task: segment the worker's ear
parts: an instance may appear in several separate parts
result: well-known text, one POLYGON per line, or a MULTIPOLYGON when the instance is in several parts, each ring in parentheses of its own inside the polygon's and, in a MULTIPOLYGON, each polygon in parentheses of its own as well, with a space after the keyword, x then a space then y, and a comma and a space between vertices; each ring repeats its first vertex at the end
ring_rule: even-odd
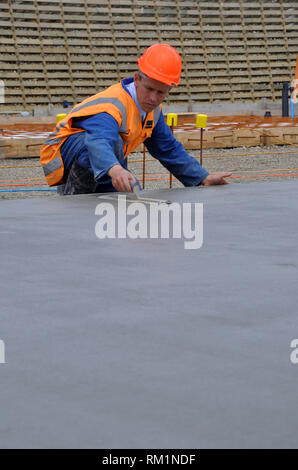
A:
POLYGON ((135 84, 139 82, 140 81, 140 77, 138 73, 139 72, 135 72, 134 77, 134 82, 135 84))

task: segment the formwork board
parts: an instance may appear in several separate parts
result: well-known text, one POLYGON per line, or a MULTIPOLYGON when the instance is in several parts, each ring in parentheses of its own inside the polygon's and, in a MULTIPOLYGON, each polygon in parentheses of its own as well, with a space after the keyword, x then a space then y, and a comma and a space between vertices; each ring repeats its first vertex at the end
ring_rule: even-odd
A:
MULTIPOLYGON (((298 145, 298 127, 285 127, 283 128, 255 129, 246 129, 216 130, 204 131, 202 143, 202 148, 221 148, 246 147, 266 146, 275 145, 298 145)), ((14 138, 5 137, 0 140, 0 159, 12 158, 39 157, 41 147, 45 141, 45 137, 22 137, 14 138)), ((186 150, 192 150, 200 148, 201 139, 199 131, 195 132, 181 131, 177 130, 174 134, 176 139, 180 142, 186 150)), ((134 150, 140 153, 143 149, 143 143, 134 150)))

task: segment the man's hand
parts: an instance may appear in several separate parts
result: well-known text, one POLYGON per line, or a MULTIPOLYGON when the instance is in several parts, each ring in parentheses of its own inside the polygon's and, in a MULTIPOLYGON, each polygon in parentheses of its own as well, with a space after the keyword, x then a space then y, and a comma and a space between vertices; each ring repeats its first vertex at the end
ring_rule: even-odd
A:
POLYGON ((134 177, 130 172, 126 170, 120 165, 115 165, 108 170, 108 174, 111 178, 113 187, 120 192, 132 192, 132 190, 131 185, 135 182, 135 178, 134 177))
POLYGON ((217 185, 228 184, 228 183, 224 178, 231 176, 233 174, 230 172, 223 172, 225 173, 220 173, 210 174, 203 180, 201 184, 204 186, 217 185))

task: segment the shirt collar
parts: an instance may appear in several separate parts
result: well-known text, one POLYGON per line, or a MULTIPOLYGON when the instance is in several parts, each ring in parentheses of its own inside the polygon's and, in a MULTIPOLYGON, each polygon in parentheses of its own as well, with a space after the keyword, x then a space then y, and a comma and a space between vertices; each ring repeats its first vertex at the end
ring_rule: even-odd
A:
POLYGON ((128 92, 135 103, 138 109, 141 119, 142 123, 145 121, 147 114, 141 107, 138 100, 137 96, 136 89, 133 78, 130 78, 122 80, 122 85, 124 89, 128 92))

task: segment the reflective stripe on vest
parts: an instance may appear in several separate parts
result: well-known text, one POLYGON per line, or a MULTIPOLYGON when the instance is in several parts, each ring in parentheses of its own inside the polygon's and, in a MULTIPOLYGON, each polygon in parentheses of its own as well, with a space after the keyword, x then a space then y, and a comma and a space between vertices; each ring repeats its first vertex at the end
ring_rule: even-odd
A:
POLYGON ((103 103, 110 103, 117 107, 121 114, 122 119, 122 123, 120 129, 120 133, 124 133, 127 134, 127 114, 126 109, 124 105, 119 99, 110 97, 112 98, 98 98, 94 100, 88 102, 80 106, 75 107, 72 111, 72 113, 79 111, 84 108, 87 107, 103 103))
POLYGON ((49 134, 51 135, 45 140, 44 145, 54 145, 60 143, 63 138, 61 138, 53 139, 54 135, 58 134, 57 133, 57 132, 53 134, 49 134))
POLYGON ((43 169, 45 176, 49 175, 49 174, 58 169, 62 167, 61 160, 59 157, 56 157, 56 158, 49 162, 43 166, 43 169))
POLYGON ((59 138, 54 140, 51 140, 60 132, 61 128, 62 128, 66 127, 66 123, 61 123, 57 126, 56 127, 57 131, 50 133, 48 138, 45 140, 44 145, 53 145, 60 142, 62 139, 59 140, 59 138))

